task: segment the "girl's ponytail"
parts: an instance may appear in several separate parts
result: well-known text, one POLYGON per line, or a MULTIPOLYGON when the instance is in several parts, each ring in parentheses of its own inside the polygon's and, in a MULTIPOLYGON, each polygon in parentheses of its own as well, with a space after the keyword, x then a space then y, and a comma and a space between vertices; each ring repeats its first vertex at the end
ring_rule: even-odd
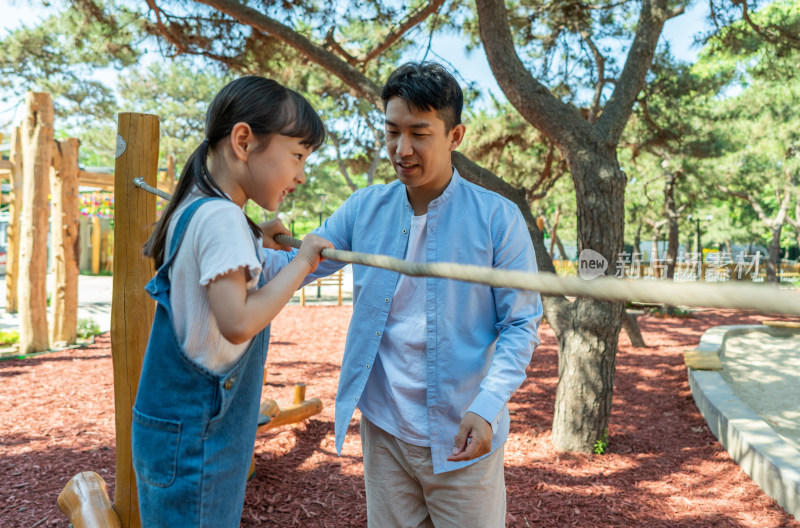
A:
POLYGON ((195 185, 202 189, 210 186, 203 180, 211 180, 217 194, 224 196, 211 178, 205 178, 203 173, 207 174, 206 159, 211 144, 207 137, 190 155, 182 170, 172 198, 168 203, 156 225, 152 234, 144 246, 144 255, 153 258, 155 262, 156 269, 160 268, 165 259, 166 241, 170 220, 178 206, 186 197, 195 185))

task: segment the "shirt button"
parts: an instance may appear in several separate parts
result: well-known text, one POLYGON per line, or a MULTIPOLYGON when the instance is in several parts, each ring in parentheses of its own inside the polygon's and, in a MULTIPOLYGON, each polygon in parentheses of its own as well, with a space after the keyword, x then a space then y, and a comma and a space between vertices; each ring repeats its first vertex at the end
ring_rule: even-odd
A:
POLYGON ((366 369, 370 369, 370 365, 368 364, 366 364, 366 369))
POLYGON ((391 300, 389 298, 385 298, 385 302, 389 303, 388 302, 391 300))
POLYGON ((376 335, 379 336, 381 335, 381 332, 380 331, 376 331, 376 335))
POLYGON ((407 229, 403 229, 402 232, 404 234, 408 233, 407 232, 407 229))
POLYGON ((229 390, 232 388, 233 384, 233 380, 229 379, 227 380, 226 380, 223 386, 225 390, 229 390))

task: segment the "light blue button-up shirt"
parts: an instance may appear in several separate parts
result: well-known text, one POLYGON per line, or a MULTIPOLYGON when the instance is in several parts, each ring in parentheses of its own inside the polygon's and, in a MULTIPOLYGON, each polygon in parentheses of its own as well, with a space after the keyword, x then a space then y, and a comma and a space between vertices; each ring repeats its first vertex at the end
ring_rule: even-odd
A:
MULTIPOLYGON (((538 343, 537 329, 543 314, 539 293, 438 278, 426 278, 425 310, 427 327, 425 338, 427 353, 427 407, 434 474, 455 470, 478 461, 450 462, 445 459, 452 454, 454 437, 464 414, 470 411, 484 418, 493 427, 492 452, 502 445, 508 436, 510 419, 506 403, 526 377, 525 370, 538 343)), ((452 178, 444 193, 428 205, 426 262, 452 262, 513 270, 537 271, 532 243, 523 218, 517 206, 502 196, 466 181, 454 169, 452 178)), ((336 448, 340 455, 346 432, 376 358, 399 275, 397 272, 354 264, 353 314, 347 336, 336 400, 335 415, 336 448)), ((387 185, 375 185, 356 191, 315 233, 329 240, 339 249, 404 258, 413 212, 403 183, 396 181, 387 185)), ((270 277, 296 254, 266 250, 265 273, 270 277)), ((333 273, 345 264, 325 260, 308 280, 333 273)))

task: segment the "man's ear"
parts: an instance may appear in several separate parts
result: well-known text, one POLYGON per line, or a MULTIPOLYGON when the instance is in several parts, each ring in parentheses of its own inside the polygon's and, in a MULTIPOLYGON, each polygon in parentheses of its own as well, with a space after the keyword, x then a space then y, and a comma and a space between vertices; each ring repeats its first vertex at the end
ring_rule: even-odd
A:
POLYGON ((242 162, 246 162, 254 147, 254 143, 255 137, 249 124, 242 122, 238 122, 233 127, 230 135, 231 147, 235 156, 242 162))
POLYGON ((451 131, 450 134, 451 140, 450 147, 450 151, 453 151, 458 148, 464 137, 465 131, 465 125, 461 124, 457 124, 451 131))

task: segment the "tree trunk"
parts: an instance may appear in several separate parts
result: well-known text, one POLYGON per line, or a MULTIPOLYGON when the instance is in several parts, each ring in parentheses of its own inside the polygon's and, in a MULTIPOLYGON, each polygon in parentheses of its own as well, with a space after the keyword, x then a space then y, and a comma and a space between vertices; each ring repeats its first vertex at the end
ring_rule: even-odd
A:
POLYGON ((21 216, 23 176, 22 141, 22 132, 20 127, 15 127, 11 146, 10 159, 12 166, 10 188, 9 221, 7 229, 6 290, 6 312, 11 313, 18 313, 18 286, 20 243, 19 237, 21 216))
POLYGON ((622 324, 623 328, 627 334, 634 348, 643 348, 647 346, 644 340, 636 317, 627 311, 623 312, 622 324))
POLYGON ((667 279, 671 280, 674 278, 679 242, 678 211, 676 205, 674 194, 677 179, 683 174, 682 171, 675 171, 667 179, 665 186, 665 213, 667 225, 667 231, 668 241, 666 255, 667 266, 665 275, 667 279))
POLYGON ((658 243, 660 236, 660 229, 653 229, 652 248, 650 257, 652 273, 655 278, 660 278, 661 274, 659 264, 660 256, 659 254, 658 243))
POLYGON ((777 284, 779 283, 778 270, 778 263, 780 247, 780 240, 783 224, 776 221, 770 230, 771 234, 771 240, 769 246, 769 256, 766 263, 766 278, 767 282, 777 284))
POLYGON ((666 275, 667 280, 673 280, 677 262, 679 243, 679 227, 677 215, 669 215, 668 220, 668 243, 666 257, 667 260, 666 275))
POLYGON ((19 272, 20 352, 24 354, 48 350, 49 346, 47 324, 47 293, 46 289, 49 195, 49 174, 52 163, 54 108, 49 94, 29 92, 26 97, 26 115, 23 125, 24 174, 23 179, 23 204, 21 218, 21 230, 19 272))
POLYGON ((52 237, 53 259, 55 271, 55 286, 52 297, 53 319, 51 330, 51 342, 75 343, 77 336, 78 281, 78 241, 79 219, 78 188, 78 159, 79 139, 70 138, 63 141, 55 142, 54 162, 51 182, 52 208, 52 237))
MULTIPOLYGON (((594 443, 607 429, 611 411, 616 353, 624 305, 581 298, 570 304, 568 322, 557 334, 559 345, 559 379, 557 388, 553 426, 553 443, 557 450, 591 452, 594 443)), ((578 225, 579 251, 590 249, 600 253, 609 263, 615 263, 623 248, 625 176, 620 169, 614 148, 596 146, 592 149, 568 153, 567 157, 575 186, 578 209, 577 221, 578 225)), ((610 267, 606 274, 614 274, 610 267)))
MULTIPOLYGON (((554 246, 557 239, 557 230, 558 224, 560 217, 560 211, 561 207, 558 205, 555 215, 553 227, 551 234, 551 241, 549 251, 550 258, 553 259, 554 255, 554 246)), ((564 254, 562 251, 561 256, 563 260, 564 254)))

